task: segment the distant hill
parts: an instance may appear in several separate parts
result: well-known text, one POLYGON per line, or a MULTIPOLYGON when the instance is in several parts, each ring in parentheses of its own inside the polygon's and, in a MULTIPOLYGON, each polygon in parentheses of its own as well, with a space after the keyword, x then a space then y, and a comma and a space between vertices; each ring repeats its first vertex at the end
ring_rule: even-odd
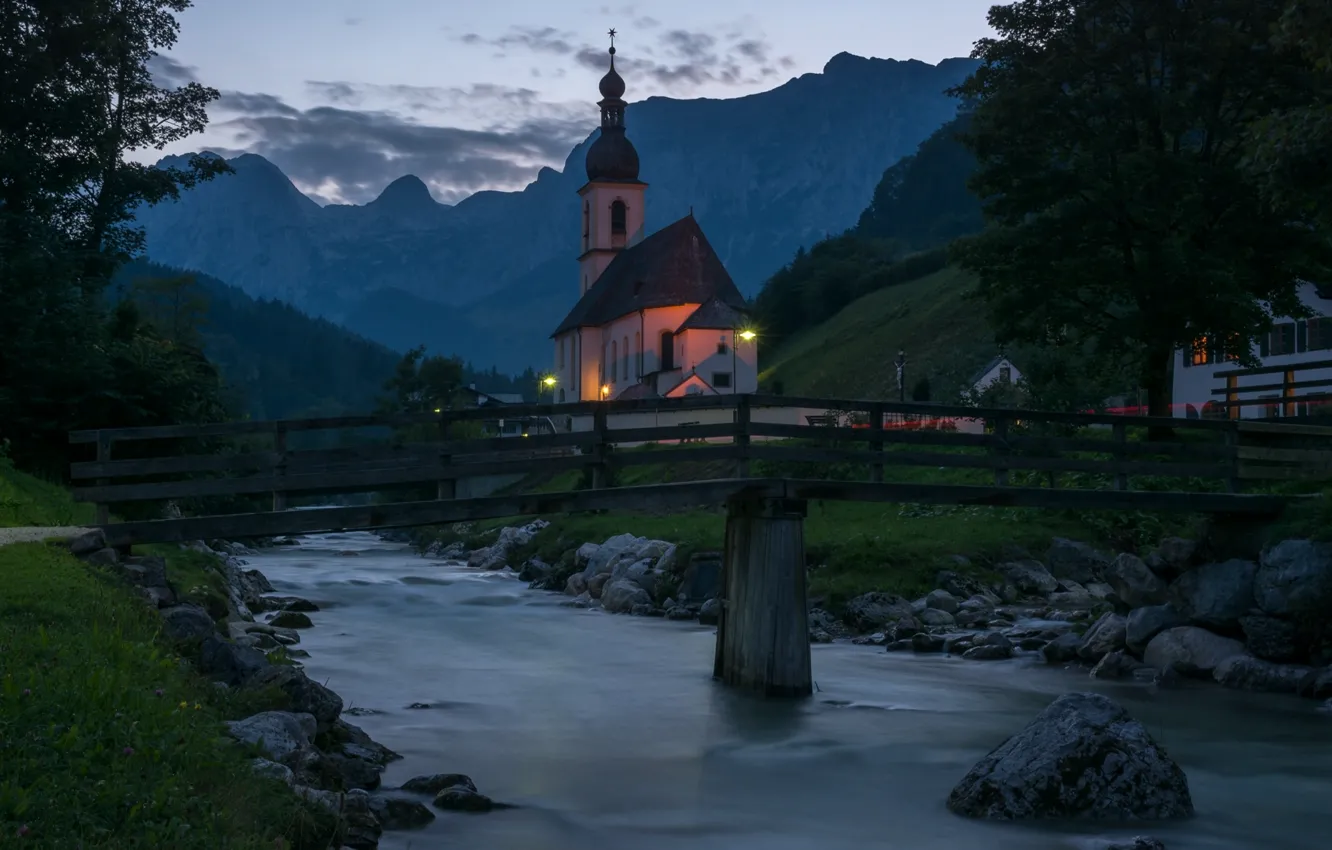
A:
MULTIPOLYGON (((584 181, 583 158, 594 135, 570 153, 562 172, 547 168, 523 192, 480 192, 451 207, 433 202, 420 180, 404 176, 366 206, 319 206, 296 190, 276 165, 250 154, 231 161, 236 173, 202 185, 176 201, 140 211, 150 258, 168 265, 199 269, 258 297, 282 299, 399 350, 419 343, 508 371, 549 364, 551 327, 575 300, 579 211, 575 191, 584 181)), ((648 230, 655 230, 693 210, 742 290, 750 295, 800 247, 855 225, 888 168, 956 114, 956 102, 943 93, 977 66, 970 59, 950 59, 935 65, 855 57, 844 53, 831 59, 821 73, 802 75, 771 91, 729 100, 651 98, 630 105, 626 120, 648 183, 648 230)), ((589 101, 588 128, 596 127, 596 110, 589 101)))
MULTIPOLYGON (((371 412, 402 355, 328 320, 310 317, 289 304, 274 299, 257 299, 209 275, 188 272, 154 263, 138 260, 121 268, 114 282, 115 293, 122 296, 137 283, 192 275, 200 302, 200 333, 205 354, 214 362, 239 403, 242 412, 255 419, 290 418, 371 412)), ((465 380, 491 392, 519 392, 534 398, 536 378, 532 374, 517 379, 488 370, 465 369, 465 380)))

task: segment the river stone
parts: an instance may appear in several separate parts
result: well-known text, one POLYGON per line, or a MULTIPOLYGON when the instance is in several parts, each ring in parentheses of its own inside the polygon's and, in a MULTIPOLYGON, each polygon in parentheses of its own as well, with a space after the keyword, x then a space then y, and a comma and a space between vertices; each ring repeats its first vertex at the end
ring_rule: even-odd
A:
POLYGON ((1141 657, 1151 639, 1164 630, 1187 624, 1187 620, 1171 606, 1167 604, 1143 607, 1135 609, 1128 614, 1126 626, 1126 641, 1128 649, 1141 657))
POLYGON ((606 611, 610 613, 628 613, 637 605, 646 605, 651 606, 652 600, 651 595, 634 581, 627 579, 614 579, 606 583, 601 592, 601 602, 606 611))
POLYGON ((488 812, 498 807, 489 797, 463 786, 455 786, 444 789, 437 794, 431 803, 436 807, 442 810, 469 812, 488 812))
POLYGON ((846 604, 845 619, 856 631, 864 633, 878 630, 889 624, 913 615, 911 603, 902 597, 892 594, 877 592, 871 592, 853 598, 846 604))
POLYGON ((587 591, 593 599, 599 600, 606 584, 610 579, 610 573, 598 573, 587 580, 587 591))
POLYGON ((588 580, 601 573, 610 573, 614 568, 616 559, 622 556, 633 558, 638 548, 649 541, 630 534, 620 534, 610 538, 596 548, 587 559, 587 564, 582 573, 583 577, 588 580))
POLYGON ((1248 561, 1233 559, 1228 561, 1201 566, 1184 574, 1170 586, 1170 603, 1194 625, 1225 633, 1238 633, 1240 617, 1245 616, 1254 606, 1254 583, 1257 565, 1248 561))
POLYGON ((581 573, 575 573, 568 578, 565 589, 565 594, 576 597, 588 591, 587 581, 581 573))
POLYGON ((343 707, 342 698, 323 685, 308 678, 302 670, 288 665, 271 665, 257 673, 245 682, 247 688, 275 687, 284 693, 292 710, 313 715, 317 721, 319 730, 326 731, 334 727, 343 707))
POLYGON ((286 765, 263 758, 256 758, 251 761, 252 770, 257 774, 264 777, 277 780, 289 785, 294 781, 294 772, 286 765))
POLYGON ((1079 651, 1083 643, 1083 637, 1075 633, 1069 632, 1061 635, 1050 641, 1040 650, 1043 657, 1047 663, 1064 663, 1074 661, 1079 658, 1079 651))
POLYGON ((231 736, 245 743, 259 746, 275 761, 281 761, 292 755, 310 747, 316 731, 316 722, 314 717, 308 714, 279 711, 267 711, 236 721, 228 721, 226 725, 231 736))
POLYGON ((1103 846, 1098 850, 1167 850, 1166 845, 1160 840, 1154 837, 1146 836, 1136 836, 1125 841, 1117 841, 1103 846))
POLYGON ((1315 669, 1310 672, 1302 683, 1298 692, 1300 695, 1315 699, 1321 699, 1327 697, 1332 697, 1332 666, 1324 669, 1315 669))
POLYGON ((292 610, 282 610, 269 620, 268 624, 276 628, 299 629, 312 628, 314 624, 306 613, 292 610))
POLYGON ((1312 669, 1304 666, 1279 664, 1245 655, 1237 655, 1223 661, 1214 669, 1213 678, 1222 685, 1233 689, 1271 693, 1297 693, 1312 669))
POLYGON ((1021 731, 1006 741, 975 765, 949 795, 947 809, 959 815, 997 820, 1044 819, 1090 819, 1141 820, 1189 817, 1194 811, 1185 773, 1125 709, 1102 694, 1070 693, 1057 698, 1021 731))
POLYGON ((1127 622, 1125 617, 1112 613, 1106 613, 1088 629, 1078 650, 1078 654, 1082 659, 1093 662, 1098 661, 1107 654, 1126 647, 1126 632, 1127 622))
POLYGON ((959 608, 959 602, 952 594, 945 590, 937 589, 928 593, 925 599, 927 608, 940 610, 952 615, 956 614, 959 608))
POLYGON ((990 637, 1004 638, 1002 643, 987 641, 979 645, 974 646, 963 653, 962 657, 967 660, 1000 660, 1012 658, 1014 646, 1004 636, 995 634, 990 637))
POLYGON ((1210 677, 1218 666, 1229 658, 1244 654, 1243 644, 1236 640, 1219 636, 1200 628, 1192 626, 1182 626, 1163 631, 1149 642, 1144 653, 1144 660, 1147 664, 1164 673, 1176 673, 1183 676, 1210 677))
POLYGON ((1106 569, 1105 574, 1106 583, 1112 587, 1116 596, 1122 603, 1130 608, 1157 605, 1166 602, 1170 586, 1152 571, 1144 561, 1132 554, 1124 553, 1117 556, 1106 569))
POLYGON ((403 830, 420 828, 435 820, 435 816, 429 808, 418 800, 386 795, 370 795, 370 809, 385 830, 403 830))
POLYGON ((434 795, 448 788, 457 787, 463 787, 476 792, 476 786, 471 778, 462 774, 443 774, 423 775, 414 777, 403 784, 402 791, 434 795))
POLYGON ((932 608, 924 608, 916 617, 921 623, 927 626, 948 626, 955 625, 956 621, 953 615, 943 610, 932 608))
POLYGON ((1257 604, 1264 612, 1278 616, 1301 615, 1305 609, 1318 605, 1332 606, 1332 544, 1300 540, 1288 540, 1277 544, 1262 553, 1254 584, 1254 592, 1257 604))
POLYGON ((341 818, 345 826, 342 846, 351 850, 377 850, 383 827, 373 809, 370 795, 363 789, 351 789, 343 796, 341 818))
POLYGON ((243 685, 259 672, 271 666, 266 656, 261 651, 224 640, 215 633, 204 638, 200 651, 199 671, 214 680, 223 682, 230 686, 243 685))
POLYGON ((1019 592, 1035 595, 1045 595, 1055 592, 1058 588, 1059 582, 1040 562, 1033 560, 1024 560, 999 564, 997 569, 1019 592))
POLYGON ((702 602, 717 595, 720 589, 720 581, 722 569, 722 558, 719 552, 702 552, 692 554, 684 570, 679 589, 680 602, 702 602))
POLYGON ((1145 666, 1123 650, 1116 650, 1105 655, 1093 668, 1090 673, 1091 678, 1105 680, 1116 680, 1132 676, 1135 671, 1145 666))
POLYGON ((163 621, 162 630, 164 636, 173 641, 189 642, 200 641, 216 632, 214 621, 204 608, 192 604, 183 604, 163 609, 160 613, 163 621))
POLYGON ((921 653, 934 653, 943 651, 946 644, 946 639, 942 636, 921 632, 912 636, 910 640, 911 647, 914 652, 921 653))
POLYGON ((1240 618, 1240 626, 1245 636, 1246 646, 1253 655, 1259 658, 1276 662, 1287 662, 1296 660, 1301 656, 1299 631, 1294 624, 1273 617, 1261 615, 1252 615, 1240 618))
POLYGON ((1059 579, 1067 579, 1083 584, 1098 580, 1108 564, 1106 557, 1087 544, 1062 538, 1055 538, 1046 553, 1046 560, 1050 574, 1059 579))
POLYGON ((68 539, 66 544, 72 554, 77 557, 85 556, 106 547, 106 539, 104 531, 100 528, 95 528, 68 539))
POLYGON ((1178 576, 1188 569, 1193 562, 1198 550, 1197 541, 1176 537, 1169 537, 1161 540, 1157 546, 1148 557, 1148 565, 1163 578, 1172 579, 1178 576))

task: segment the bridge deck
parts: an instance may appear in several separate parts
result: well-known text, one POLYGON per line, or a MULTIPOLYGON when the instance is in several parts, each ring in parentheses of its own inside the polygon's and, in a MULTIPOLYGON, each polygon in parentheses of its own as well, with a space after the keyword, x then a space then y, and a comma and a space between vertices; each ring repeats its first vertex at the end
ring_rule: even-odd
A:
POLYGON ((1253 484, 1332 477, 1332 428, 1237 421, 1187 420, 760 396, 715 397, 528 406, 391 417, 349 417, 73 432, 71 443, 96 445, 97 459, 72 463, 76 498, 99 504, 99 520, 113 545, 428 525, 472 520, 594 510, 668 510, 718 504, 738 496, 766 499, 925 503, 1092 510, 1115 509, 1273 515, 1296 496, 1240 492, 1253 484), (589 488, 456 499, 458 481, 561 474, 584 471, 589 488), (569 430, 520 438, 451 437, 467 421, 497 417, 551 416, 567 422, 569 430), (160 504, 186 499, 196 517, 110 523, 109 506, 139 502, 160 504), (288 494, 398 493, 384 505, 286 510, 288 494), (617 472, 647 465, 677 470, 705 468, 710 479, 613 487, 617 472), (378 428, 381 435, 349 445, 310 444, 310 432, 353 429, 378 428), (1178 439, 1157 439, 1162 426, 1178 430, 1178 439), (271 501, 272 510, 260 510, 259 495, 271 501))

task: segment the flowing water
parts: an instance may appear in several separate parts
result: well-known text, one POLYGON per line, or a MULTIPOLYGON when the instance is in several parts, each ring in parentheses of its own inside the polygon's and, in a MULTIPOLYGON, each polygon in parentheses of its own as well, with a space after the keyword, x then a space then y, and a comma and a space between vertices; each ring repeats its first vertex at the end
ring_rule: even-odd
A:
POLYGON ((307 672, 339 693, 348 706, 377 712, 348 718, 404 757, 383 774, 386 787, 422 773, 459 772, 470 775, 483 793, 521 808, 480 815, 444 813, 424 831, 385 833, 384 850, 674 850, 865 850, 1048 850, 1094 847, 1104 838, 1154 833, 1173 850, 1257 848, 1327 850, 1332 839, 1332 718, 1316 712, 1311 701, 1228 692, 1205 684, 1153 694, 1140 686, 1106 683, 1024 661, 970 662, 839 644, 814 647, 815 698, 798 703, 761 701, 728 692, 712 682, 713 628, 560 607, 561 596, 529 590, 510 573, 483 573, 420 558, 402 547, 359 533, 318 536, 250 559, 281 592, 304 596, 323 606, 303 636, 307 672), (977 823, 952 816, 943 805, 950 788, 979 758, 1025 724, 1058 694, 1076 689, 1102 690, 1123 702, 1185 768, 1199 816, 1184 824, 1106 831, 1084 825, 1066 829, 977 823))

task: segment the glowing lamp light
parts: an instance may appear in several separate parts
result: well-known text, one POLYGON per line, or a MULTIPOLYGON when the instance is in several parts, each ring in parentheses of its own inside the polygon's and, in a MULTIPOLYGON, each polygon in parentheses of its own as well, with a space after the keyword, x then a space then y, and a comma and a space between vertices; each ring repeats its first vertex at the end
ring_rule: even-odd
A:
POLYGON ((749 342, 755 339, 758 335, 752 330, 747 329, 739 332, 738 337, 745 342, 749 342))
POLYGON ((553 376, 546 376, 541 382, 547 387, 553 388, 557 383, 557 379, 553 376))
POLYGON ((601 396, 604 398, 608 397, 610 390, 609 385, 603 385, 600 390, 601 396))
POLYGON ((433 412, 437 414, 442 412, 441 409, 442 408, 435 408, 433 412))

